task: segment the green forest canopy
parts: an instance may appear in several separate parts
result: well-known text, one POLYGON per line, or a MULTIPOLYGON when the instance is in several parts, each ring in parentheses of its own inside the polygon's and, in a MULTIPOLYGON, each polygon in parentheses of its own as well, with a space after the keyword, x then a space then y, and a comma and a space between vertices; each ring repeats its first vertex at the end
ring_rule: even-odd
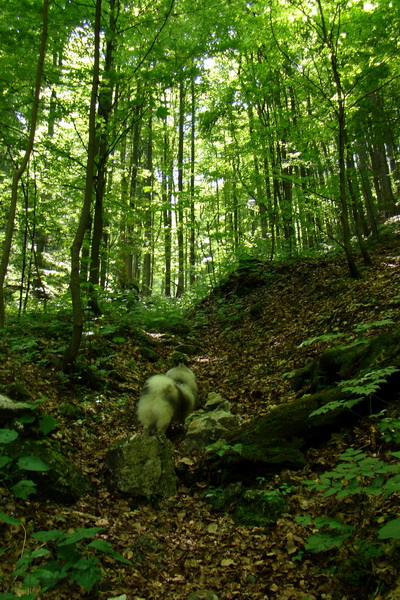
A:
POLYGON ((99 313, 99 293, 139 288, 143 297, 153 292, 179 297, 198 281, 213 285, 227 266, 242 256, 269 259, 315 253, 334 247, 343 247, 352 277, 359 275, 355 254, 369 262, 363 239, 378 232, 379 224, 399 213, 400 71, 400 4, 394 0, 134 0, 90 0, 84 3, 73 0, 9 0, 0 7, 0 166, 2 263, 0 269, 0 320, 4 322, 4 306, 27 308, 43 298, 57 306, 72 294, 74 321, 79 338, 84 303, 99 313))

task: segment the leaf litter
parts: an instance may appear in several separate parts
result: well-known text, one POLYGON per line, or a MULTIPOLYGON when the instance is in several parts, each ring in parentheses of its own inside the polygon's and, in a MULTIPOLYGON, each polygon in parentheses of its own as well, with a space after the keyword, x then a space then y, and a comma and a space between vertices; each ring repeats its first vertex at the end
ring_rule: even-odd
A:
MULTIPOLYGON (((305 552, 305 542, 310 531, 295 521, 296 516, 309 515, 313 518, 339 512, 336 500, 307 492, 301 485, 303 481, 332 468, 347 447, 375 448, 380 444, 367 419, 346 433, 333 435, 323 448, 309 450, 307 467, 301 472, 285 473, 296 489, 288 498, 290 510, 280 518, 273 529, 237 526, 229 513, 211 513, 203 499, 207 482, 198 481, 189 488, 181 481, 177 497, 166 500, 133 500, 111 489, 105 460, 108 449, 116 442, 139 430, 134 411, 141 385, 155 367, 142 358, 135 340, 127 339, 116 354, 112 367, 114 375, 99 393, 81 385, 61 386, 57 372, 27 362, 21 373, 11 353, 0 368, 0 383, 8 383, 11 372, 35 398, 45 397, 44 408, 56 416, 61 426, 51 435, 62 443, 66 453, 85 473, 93 485, 93 491, 71 506, 56 505, 33 499, 16 502, 7 490, 0 491, 3 511, 20 519, 24 527, 1 525, 2 546, 9 549, 2 557, 3 585, 8 583, 16 561, 28 546, 35 548, 30 533, 41 530, 104 527, 101 538, 131 562, 132 566, 115 561, 111 556, 103 556, 104 576, 96 591, 84 592, 77 584, 61 583, 41 596, 44 600, 98 599, 151 600, 184 600, 195 590, 212 589, 220 600, 394 600, 400 587, 396 553, 384 555, 363 566, 365 573, 354 586, 332 573, 351 559, 343 549, 317 555, 305 552), (58 405, 70 401, 81 403, 85 417, 74 421, 57 415, 58 405)), ((263 416, 274 406, 292 399, 289 373, 317 357, 326 347, 326 342, 318 340, 322 333, 342 334, 354 338, 356 324, 396 319, 400 302, 399 243, 378 245, 373 254, 374 266, 364 270, 362 281, 351 281, 342 259, 299 259, 279 265, 270 280, 241 296, 233 294, 228 282, 222 290, 218 289, 196 309, 207 318, 195 320, 191 340, 201 345, 201 353, 193 361, 203 402, 210 391, 216 391, 231 402, 232 409, 244 421, 263 416), (314 336, 317 340, 307 346, 301 343, 314 336)), ((364 529, 367 535, 377 518, 394 513, 393 498, 375 506, 370 498, 364 509, 352 498, 345 498, 339 508, 345 522, 364 529)), ((175 346, 162 337, 153 339, 160 359, 166 363, 175 346)), ((188 456, 179 450, 179 437, 174 442, 178 460, 191 470, 199 458, 195 453, 188 456)))

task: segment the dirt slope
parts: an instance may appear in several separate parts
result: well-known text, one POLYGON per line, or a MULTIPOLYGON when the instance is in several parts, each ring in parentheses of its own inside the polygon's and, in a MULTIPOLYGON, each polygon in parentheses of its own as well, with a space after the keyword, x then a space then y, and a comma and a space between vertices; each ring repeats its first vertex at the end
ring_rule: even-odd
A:
MULTIPOLYGON (((294 520, 297 515, 321 516, 341 514, 345 520, 359 528, 368 543, 371 525, 379 518, 394 511, 393 500, 382 500, 379 507, 370 500, 363 511, 355 500, 322 500, 301 487, 302 481, 335 465, 340 454, 348 446, 375 451, 378 437, 367 421, 355 430, 336 437, 325 448, 309 452, 309 466, 303 472, 285 474, 297 488, 289 498, 290 509, 271 531, 235 525, 230 514, 210 513, 202 497, 208 482, 198 481, 190 490, 182 484, 177 497, 165 502, 147 501, 135 502, 111 490, 104 459, 108 448, 116 441, 138 429, 133 408, 144 379, 160 367, 143 360, 135 339, 128 339, 113 359, 113 366, 99 390, 62 384, 54 370, 27 363, 22 373, 8 355, 0 371, 0 383, 9 380, 10 370, 35 397, 46 396, 46 408, 56 415, 59 404, 69 401, 82 403, 85 417, 78 420, 58 417, 61 427, 54 435, 63 442, 67 453, 85 471, 95 489, 73 506, 56 506, 33 500, 17 502, 8 491, 0 492, 3 512, 23 518, 27 530, 103 526, 103 537, 134 564, 133 568, 105 557, 106 574, 98 590, 86 593, 75 584, 60 584, 39 597, 44 600, 107 599, 125 595, 127 600, 185 600, 190 593, 203 588, 212 588, 220 600, 343 600, 392 599, 400 597, 397 556, 385 555, 376 559, 361 557, 355 548, 314 555, 303 553, 307 531, 294 520), (349 575, 356 571, 361 573, 351 581, 349 575)), ((324 334, 345 334, 354 338, 356 324, 398 319, 400 300, 400 277, 399 240, 392 240, 374 249, 372 267, 363 271, 363 280, 350 280, 343 259, 301 259, 281 264, 254 266, 252 275, 234 275, 192 314, 193 331, 186 340, 199 346, 200 350, 193 360, 203 400, 209 391, 217 391, 231 401, 233 410, 244 420, 266 413, 274 405, 291 400, 289 372, 302 366, 326 348, 326 342, 318 341, 298 347, 305 340, 324 334)), ((0 525, 1 546, 10 548, 3 559, 4 586, 9 583, 13 564, 27 547, 36 548, 37 544, 19 528, 0 525)), ((170 337, 153 335, 153 347, 165 364, 175 345, 170 337)), ((176 438, 177 458, 186 465, 195 464, 199 456, 182 456, 176 438)))

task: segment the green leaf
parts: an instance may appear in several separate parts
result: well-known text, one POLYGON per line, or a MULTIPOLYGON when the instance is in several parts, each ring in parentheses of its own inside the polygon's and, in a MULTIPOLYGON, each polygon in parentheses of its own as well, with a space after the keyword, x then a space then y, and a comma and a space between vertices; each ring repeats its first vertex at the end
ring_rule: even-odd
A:
POLYGON ((0 521, 1 521, 10 525, 21 525, 21 521, 17 518, 7 515, 6 513, 0 512, 0 521))
POLYGON ((378 534, 379 539, 400 539, 400 518, 397 518, 386 523, 383 527, 379 529, 378 534))
POLYGON ((35 569, 34 573, 34 577, 38 579, 41 583, 44 591, 56 585, 63 579, 68 575, 68 568, 55 561, 48 561, 44 567, 35 569))
POLYGON ((168 116, 169 112, 167 107, 160 105, 159 107, 158 105, 156 112, 156 116, 161 119, 165 119, 168 116))
POLYGON ((341 333, 336 333, 334 334, 323 334, 319 336, 313 337, 303 341, 298 347, 299 348, 303 347, 304 346, 310 345, 316 341, 326 342, 327 341, 331 341, 331 340, 340 338, 345 336, 345 334, 341 333))
POLYGON ((327 517, 319 517, 315 519, 315 526, 319 529, 324 528, 322 527, 327 527, 332 530, 345 531, 351 529, 352 531, 352 527, 346 526, 340 521, 336 519, 327 517))
POLYGON ((355 332, 361 332, 374 327, 378 327, 395 324, 393 323, 395 322, 391 319, 386 319, 377 321, 373 322, 367 323, 362 323, 356 324, 353 328, 355 332))
POLYGON ((46 471, 52 468, 48 465, 38 457, 34 456, 22 456, 18 461, 18 465, 20 469, 31 471, 46 471))
POLYGON ((305 548, 308 552, 317 553, 332 549, 340 546, 345 539, 350 536, 350 534, 340 535, 333 533, 328 532, 324 533, 319 532, 310 536, 305 544, 305 548))
POLYGON ((33 532, 35 533, 31 534, 36 541, 45 542, 53 541, 60 537, 60 536, 65 535, 65 532, 61 530, 53 529, 55 530, 33 532))
POLYGON ((60 542, 59 546, 68 545, 74 543, 86 538, 92 538, 96 536, 100 532, 105 529, 102 527, 93 527, 85 529, 81 528, 77 529, 75 533, 69 534, 65 534, 65 539, 60 542))
POLYGON ((295 521, 299 523, 301 525, 305 527, 311 524, 312 520, 310 515, 306 515, 302 516, 297 516, 295 517, 295 521))
POLYGON ((8 429, 0 429, 0 443, 9 443, 13 441, 18 437, 18 433, 14 430, 8 429))
POLYGON ((44 415, 39 421, 39 426, 43 434, 46 435, 50 432, 58 427, 58 423, 56 419, 51 415, 44 415))
POLYGON ((57 550, 57 556, 66 563, 70 566, 74 566, 81 558, 81 552, 77 549, 76 544, 72 543, 67 545, 63 545, 59 542, 57 550))
POLYGON ((114 550, 112 546, 109 542, 102 540, 93 540, 88 546, 96 549, 104 553, 109 555, 113 558, 125 564, 132 565, 132 562, 125 558, 121 554, 114 550))
POLYGON ((19 498, 27 499, 31 494, 36 493, 36 486, 34 482, 30 480, 21 480, 15 485, 11 487, 15 496, 19 498))
POLYGON ((1 457, 0 458, 0 469, 1 469, 12 461, 11 460, 8 456, 3 456, 1 457))
POLYGON ((18 416, 18 421, 23 424, 27 424, 32 423, 35 421, 35 416, 30 414, 26 414, 19 417, 18 416))
POLYGON ((40 548, 38 549, 33 551, 31 555, 32 558, 38 558, 42 557, 47 556, 52 553, 50 551, 44 548, 40 548))
POLYGON ((99 562, 97 558, 93 558, 87 559, 82 558, 74 567, 70 572, 70 577, 82 587, 89 592, 95 584, 101 579, 101 572, 98 566, 99 562))

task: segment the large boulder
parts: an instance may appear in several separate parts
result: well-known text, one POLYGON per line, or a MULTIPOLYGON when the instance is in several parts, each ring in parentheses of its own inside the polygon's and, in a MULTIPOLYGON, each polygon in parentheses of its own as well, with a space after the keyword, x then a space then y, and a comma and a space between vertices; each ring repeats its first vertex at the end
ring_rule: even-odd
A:
POLYGON ((142 436, 137 434, 129 438, 123 440, 108 453, 108 464, 116 486, 122 492, 135 496, 156 496, 169 497, 175 495, 177 491, 176 478, 174 467, 172 443, 164 436, 142 436))

